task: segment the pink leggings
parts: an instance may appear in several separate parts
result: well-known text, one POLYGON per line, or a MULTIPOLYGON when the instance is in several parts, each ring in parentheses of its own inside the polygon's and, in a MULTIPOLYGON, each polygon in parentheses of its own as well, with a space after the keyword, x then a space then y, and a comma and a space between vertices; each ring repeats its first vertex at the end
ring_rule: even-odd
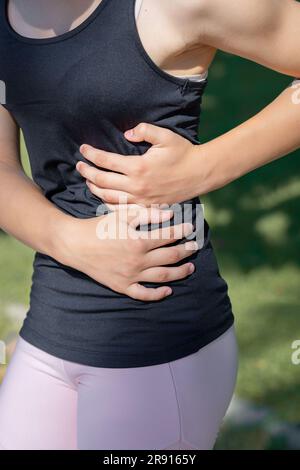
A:
POLYGON ((221 423, 232 397, 237 376, 237 346, 234 325, 221 336, 195 353, 171 362, 152 366, 129 368, 100 368, 82 365, 57 358, 30 344, 19 336, 16 347, 0 388, 0 448, 4 450, 77 450, 113 450, 212 449, 214 445, 221 423))

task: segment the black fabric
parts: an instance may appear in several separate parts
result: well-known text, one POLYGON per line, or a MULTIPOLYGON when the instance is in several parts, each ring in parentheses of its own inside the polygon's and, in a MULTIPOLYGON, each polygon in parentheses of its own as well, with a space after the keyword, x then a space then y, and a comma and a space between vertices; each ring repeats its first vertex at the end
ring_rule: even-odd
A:
MULTIPOLYGON (((84 159, 79 150, 81 143, 88 143, 96 147, 126 155, 132 154, 141 155, 150 147, 148 143, 129 143, 122 133, 140 122, 149 122, 175 131, 195 144, 200 144, 197 137, 201 100, 207 82, 195 82, 171 76, 156 66, 144 49, 137 32, 134 11, 135 0, 103 0, 90 17, 74 30, 55 38, 33 39, 24 38, 14 31, 8 22, 5 2, 1 2, 0 33, 0 79, 6 82, 7 96, 6 107, 23 130, 30 158, 33 179, 42 189, 46 197, 63 211, 79 218, 94 217, 101 201, 90 192, 85 182, 75 168, 76 162, 84 159)), ((55 356, 71 361, 98 367, 132 367, 152 365, 171 361, 192 353, 216 338, 232 325, 234 319, 227 291, 227 284, 220 275, 210 239, 209 227, 205 221, 205 244, 198 254, 191 257, 196 265, 196 271, 186 279, 169 283, 173 288, 173 295, 159 302, 141 302, 117 293, 76 270, 61 264, 52 258, 37 252, 35 256, 29 308, 20 333, 25 340, 55 356)), ((194 206, 200 201, 193 199, 194 206)))

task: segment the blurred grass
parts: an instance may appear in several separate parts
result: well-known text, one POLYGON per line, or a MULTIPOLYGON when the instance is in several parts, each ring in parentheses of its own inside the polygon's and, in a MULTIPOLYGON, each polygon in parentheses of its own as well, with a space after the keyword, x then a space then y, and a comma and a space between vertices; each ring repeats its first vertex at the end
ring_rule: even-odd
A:
MULTIPOLYGON (((300 422, 300 367, 291 364, 291 343, 300 337, 300 226, 299 216, 300 190, 299 151, 252 173, 226 187, 203 198, 206 215, 212 229, 212 238, 219 262, 221 272, 227 281, 235 315, 240 352, 240 366, 237 390, 238 395, 269 407, 281 418, 293 422, 300 422)), ((200 140, 204 142, 223 133, 252 116, 275 98, 292 80, 250 62, 220 52, 210 72, 209 83, 203 103, 203 113, 200 129, 200 140)), ((30 283, 32 252, 2 233, 0 239, 0 295, 3 303, 16 302, 27 303, 30 283)), ((222 448, 263 448, 267 439, 263 431, 230 433, 222 441, 222 448)), ((0 337, 6 327, 3 321, 0 325, 0 337)), ((23 151, 25 165, 28 170, 27 158, 23 151)))
MULTIPOLYGON (((214 449, 217 450, 266 450, 268 446, 269 441, 269 437, 267 433, 263 430, 258 428, 248 429, 238 429, 238 430, 226 428, 226 431, 221 432, 215 447, 214 449)), ((282 443, 278 443, 276 449, 284 450, 282 443)))

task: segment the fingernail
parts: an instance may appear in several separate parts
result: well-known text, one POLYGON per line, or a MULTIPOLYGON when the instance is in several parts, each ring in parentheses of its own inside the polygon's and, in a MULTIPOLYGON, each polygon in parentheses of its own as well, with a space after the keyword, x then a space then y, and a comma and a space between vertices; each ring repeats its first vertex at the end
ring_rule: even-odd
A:
POLYGON ((134 135, 134 130, 132 129, 128 130, 125 132, 125 134, 128 138, 129 137, 133 137, 134 135))
POLYGON ((190 223, 185 223, 184 226, 184 234, 191 234, 193 231, 193 225, 190 223))
POLYGON ((173 214, 173 211, 171 210, 163 210, 162 213, 162 218, 167 219, 171 218, 173 214))
POLYGON ((90 147, 88 146, 90 145, 84 144, 80 147, 80 152, 82 153, 86 153, 89 149, 90 147))
POLYGON ((166 291, 166 296, 168 296, 172 294, 172 289, 171 288, 167 288, 166 291))
POLYGON ((190 264, 189 267, 188 271, 189 269, 189 273, 193 273, 195 269, 195 266, 192 264, 190 264))
POLYGON ((193 241, 189 241, 191 242, 186 242, 185 244, 185 248, 186 250, 195 251, 199 249, 197 248, 199 248, 197 243, 193 241))

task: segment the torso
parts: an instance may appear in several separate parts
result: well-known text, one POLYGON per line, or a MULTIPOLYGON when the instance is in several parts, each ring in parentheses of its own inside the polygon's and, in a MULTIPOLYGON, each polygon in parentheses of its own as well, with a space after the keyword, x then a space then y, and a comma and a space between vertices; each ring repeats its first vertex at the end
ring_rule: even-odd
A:
MULTIPOLYGON (((80 1, 87 8, 93 5, 95 14, 83 16, 79 22, 78 17, 79 0, 63 1, 72 5, 73 16, 63 17, 59 0, 11 0, 9 23, 4 1, 0 2, 0 78, 6 85, 6 108, 23 131, 30 162, 32 178, 50 202, 71 216, 79 218, 90 218, 105 212, 105 204, 89 191, 85 180, 76 169, 77 162, 84 159, 79 147, 85 143, 112 153, 126 155, 143 155, 151 145, 148 141, 130 143, 123 133, 143 121, 167 128, 198 145, 201 138, 201 101, 208 80, 196 82, 170 75, 165 71, 179 72, 179 61, 170 68, 171 57, 181 57, 183 32, 170 27, 169 33, 157 38, 155 30, 149 37, 153 45, 145 45, 156 62, 151 61, 140 40, 134 13, 135 0, 104 0, 100 3, 80 1), (18 5, 25 7, 27 22, 44 32, 37 37, 37 31, 23 29, 12 8, 18 5), (43 7, 41 19, 29 16, 39 4, 43 7), (53 15, 61 13, 59 26, 53 15)), ((173 294, 161 302, 141 302, 120 294, 97 282, 75 269, 63 265, 53 258, 37 252, 34 260, 29 309, 20 332, 23 339, 53 355, 70 361, 97 367, 137 367, 169 362, 194 352, 222 334, 234 322, 226 282, 221 278, 210 240, 210 232, 197 197, 189 201, 182 201, 183 216, 195 225, 201 249, 192 257, 196 270, 190 277, 172 283, 173 294)), ((171 0, 143 0, 151 6, 151 20, 146 9, 141 12, 139 27, 148 38, 143 18, 149 17, 150 24, 164 31, 174 11, 160 14, 154 7, 171 5, 171 0)), ((197 64, 180 71, 184 73, 202 71, 197 64)), ((172 0, 173 4, 183 5, 183 0, 172 0)), ((207 68, 207 64, 203 62, 202 69, 207 68)), ((180 16, 176 8, 175 15, 180 16)))
MULTIPOLYGON (((136 0, 141 6, 137 24, 140 36, 145 49, 156 64, 168 73, 179 76, 198 74, 204 73, 209 67, 216 53, 215 48, 202 44, 193 44, 193 36, 187 37, 187 25, 182 21, 180 25, 174 23, 172 14, 172 0, 163 3, 159 0, 136 0)), ((54 0, 50 2, 46 0, 8 0, 8 18, 13 29, 23 36, 33 38, 47 38, 61 35, 75 28, 88 18, 102 0, 72 0, 71 5, 69 1, 54 0)))

